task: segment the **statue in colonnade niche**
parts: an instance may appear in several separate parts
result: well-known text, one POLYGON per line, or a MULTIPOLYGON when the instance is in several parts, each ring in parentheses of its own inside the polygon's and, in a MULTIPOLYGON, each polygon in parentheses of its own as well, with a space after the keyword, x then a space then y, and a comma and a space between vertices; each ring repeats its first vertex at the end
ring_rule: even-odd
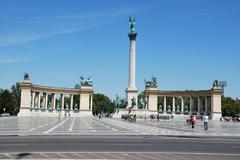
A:
POLYGON ((75 103, 74 108, 74 110, 78 110, 78 106, 77 103, 75 103))
POLYGON ((188 110, 188 106, 185 106, 184 108, 185 112, 186 112, 190 111, 188 110))
POLYGON ((169 112, 171 112, 171 107, 172 106, 168 105, 167 110, 169 112))
POLYGON ((153 76, 152 76, 151 80, 145 80, 144 78, 145 86, 146 88, 151 87, 157 88, 157 78, 153 76))
POLYGON ((180 110, 180 106, 177 106, 177 109, 176 109, 178 113, 180 110))
POLYGON ((70 104, 66 103, 66 110, 69 110, 69 105, 70 104))
POLYGON ((81 81, 81 86, 92 86, 93 82, 91 77, 89 77, 86 79, 83 75, 80 77, 81 81))
POLYGON ((162 105, 159 105, 159 111, 162 112, 163 110, 162 105))

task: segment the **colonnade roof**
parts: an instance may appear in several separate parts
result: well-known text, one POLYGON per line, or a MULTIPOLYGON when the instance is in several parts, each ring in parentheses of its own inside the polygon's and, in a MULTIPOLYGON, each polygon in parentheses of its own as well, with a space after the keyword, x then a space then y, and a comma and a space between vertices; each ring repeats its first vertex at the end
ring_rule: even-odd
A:
POLYGON ((36 85, 32 84, 31 89, 32 91, 37 92, 48 93, 63 94, 75 94, 77 95, 85 92, 88 93, 93 93, 93 91, 92 87, 87 87, 87 86, 80 89, 72 88, 60 87, 44 86, 36 85))
POLYGON ((183 91, 177 90, 161 90, 155 89, 153 90, 149 89, 151 90, 146 89, 145 92, 145 94, 150 95, 167 96, 211 96, 213 94, 222 94, 222 90, 212 90, 214 89, 208 90, 181 90, 183 91))

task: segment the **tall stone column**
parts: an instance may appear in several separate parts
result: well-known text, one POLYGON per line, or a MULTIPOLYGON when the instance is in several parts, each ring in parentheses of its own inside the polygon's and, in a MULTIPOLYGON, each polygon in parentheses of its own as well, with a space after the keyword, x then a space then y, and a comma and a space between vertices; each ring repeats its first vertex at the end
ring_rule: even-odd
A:
POLYGON ((175 113, 175 97, 173 95, 173 101, 172 104, 173 102, 172 108, 173 106, 172 111, 173 112, 175 113))
POLYGON ((32 92, 32 105, 31 103, 32 106, 30 107, 34 108, 35 102, 35 92, 32 92))
POLYGON ((63 111, 64 107, 64 94, 61 94, 61 108, 63 111))
POLYGON ((200 112, 201 108, 200 110, 201 106, 201 99, 202 98, 198 97, 198 108, 197 115, 200 115, 201 110, 200 112))
POLYGON ((128 21, 132 24, 131 25, 130 27, 131 31, 128 35, 128 36, 130 40, 130 46, 129 53, 130 51, 129 62, 129 81, 128 88, 126 90, 126 95, 128 103, 128 107, 126 108, 132 107, 132 100, 135 99, 136 104, 134 108, 137 108, 138 96, 138 91, 136 87, 136 82, 135 75, 136 77, 135 68, 135 61, 136 63, 135 57, 136 41, 137 33, 135 31, 135 19, 133 23, 133 21, 128 21))
POLYGON ((167 112, 166 107, 166 96, 164 96, 164 106, 163 107, 164 109, 163 110, 165 114, 167 112))
POLYGON ((205 113, 207 113, 207 109, 208 105, 206 104, 208 104, 207 97, 205 97, 205 113))
POLYGON ((53 109, 57 108, 55 106, 56 101, 56 97, 54 93, 52 95, 52 109, 53 109))
POLYGON ((70 97, 70 110, 73 110, 73 94, 71 94, 70 97))
POLYGON ((184 113, 184 97, 181 97, 181 112, 184 113))
POLYGON ((38 92, 38 101, 37 108, 40 109, 40 105, 41 101, 40 92, 38 92))
POLYGON ((193 108, 192 101, 192 97, 190 95, 189 99, 190 98, 189 104, 190 102, 189 106, 189 110, 191 110, 188 112, 192 113, 192 106, 193 108))
POLYGON ((46 110, 48 106, 47 107, 48 103, 48 93, 46 93, 45 96, 45 101, 44 104, 45 102, 44 107, 46 110))

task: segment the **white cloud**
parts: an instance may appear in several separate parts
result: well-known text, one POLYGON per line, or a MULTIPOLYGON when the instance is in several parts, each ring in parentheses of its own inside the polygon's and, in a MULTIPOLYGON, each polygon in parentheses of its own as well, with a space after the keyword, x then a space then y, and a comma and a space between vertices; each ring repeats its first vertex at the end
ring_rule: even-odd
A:
POLYGON ((17 63, 28 62, 29 62, 32 60, 28 58, 7 58, 5 59, 0 59, 0 64, 17 63))
POLYGON ((20 22, 27 22, 31 25, 33 26, 31 30, 32 31, 21 30, 21 26, 23 28, 25 27, 20 25, 17 27, 20 28, 18 31, 14 31, 9 35, 2 35, 0 38, 0 47, 25 43, 37 40, 56 36, 57 35, 67 34, 81 31, 96 27, 110 22, 112 18, 120 16, 129 15, 141 10, 146 10, 143 8, 127 8, 123 9, 103 11, 102 11, 95 13, 88 14, 70 15, 55 16, 39 17, 31 17, 21 18, 21 17, 13 19, 14 20, 20 20, 20 22), (75 25, 71 27, 61 28, 62 24, 68 24, 68 23, 72 25, 74 24, 75 25), (49 26, 49 29, 43 31, 41 31, 41 26, 44 26, 43 28, 47 28, 45 26, 49 26), (50 29, 53 29, 58 31, 52 31, 50 29), (82 20, 85 19, 86 21, 82 20), (38 29, 38 31, 35 30, 38 29), (38 22, 37 24, 35 23, 38 22))
POLYGON ((67 29, 69 30, 65 30, 56 32, 40 33, 23 34, 13 35, 1 38, 0 39, 0 47, 5 46, 16 44, 29 42, 32 41, 45 38, 52 37, 56 35, 71 33, 77 32, 82 30, 84 29, 67 29))

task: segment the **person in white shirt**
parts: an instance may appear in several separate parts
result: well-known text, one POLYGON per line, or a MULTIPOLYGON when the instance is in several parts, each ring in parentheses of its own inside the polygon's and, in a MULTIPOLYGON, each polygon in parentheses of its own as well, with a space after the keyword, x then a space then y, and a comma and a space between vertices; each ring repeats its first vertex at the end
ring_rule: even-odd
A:
POLYGON ((208 130, 208 117, 205 113, 204 120, 204 130, 208 130))

